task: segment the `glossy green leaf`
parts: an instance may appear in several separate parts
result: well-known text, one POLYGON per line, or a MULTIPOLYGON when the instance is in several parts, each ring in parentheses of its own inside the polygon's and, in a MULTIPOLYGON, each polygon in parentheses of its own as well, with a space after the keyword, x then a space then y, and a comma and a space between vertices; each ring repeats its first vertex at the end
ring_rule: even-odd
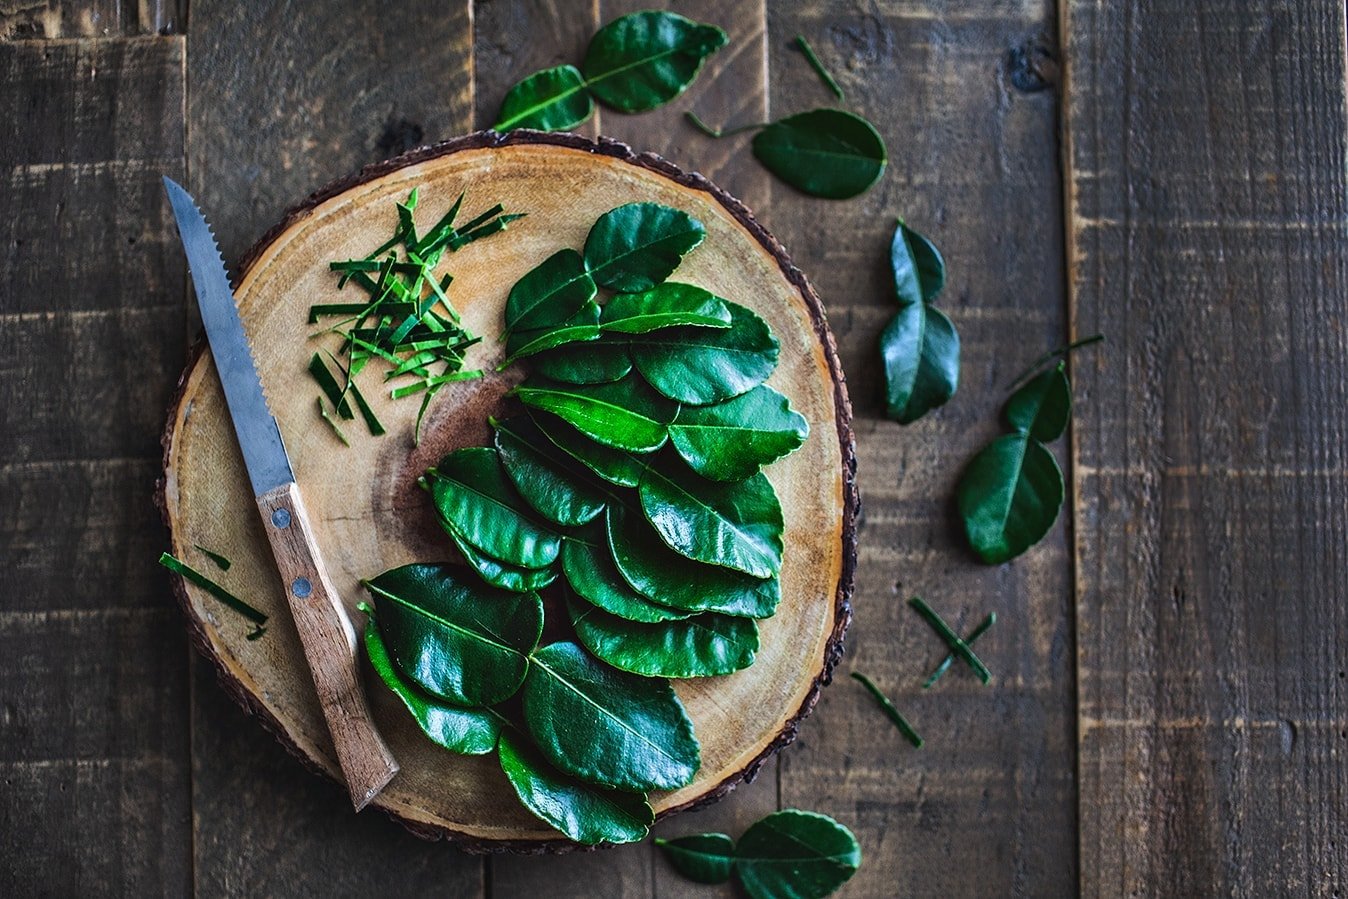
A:
POLYGON ((690 880, 707 884, 720 884, 730 880, 734 856, 734 842, 728 835, 717 833, 706 833, 670 839, 655 838, 655 845, 661 849, 673 867, 690 880))
POLYGON ((1071 386, 1062 363, 1037 375, 1018 390, 1009 399, 1005 408, 1006 418, 1013 429, 1029 434, 1034 439, 1045 443, 1057 440, 1065 432, 1071 413, 1071 386))
POLYGON ((861 849, 854 836, 847 828, 825 815, 792 809, 773 813, 751 826, 741 837, 735 847, 734 870, 741 884, 752 899, 818 899, 835 891, 857 871, 861 863, 861 849))
POLYGON ((536 412, 531 415, 540 429, 553 443, 604 480, 619 486, 634 488, 638 485, 646 467, 640 456, 596 442, 560 418, 546 413, 536 412))
POLYGON ((561 347, 531 357, 532 372, 556 382, 576 384, 591 384, 610 383, 624 378, 633 368, 625 342, 610 342, 602 340, 561 347))
POLYGON ((495 424, 495 443, 500 460, 520 495, 543 517, 561 526, 576 527, 592 520, 602 512, 606 502, 606 492, 592 482, 591 476, 551 442, 528 416, 517 416, 495 424))
POLYGON ((808 436, 809 426, 804 417, 792 410, 786 397, 764 385, 725 402, 707 406, 688 406, 681 409, 678 418, 669 427, 671 443, 692 469, 704 477, 723 481, 742 480, 755 474, 761 467, 799 448, 808 436))
POLYGON ((960 343, 958 334, 949 319, 938 308, 919 302, 904 306, 882 332, 880 346, 885 370, 887 415, 902 424, 911 423, 950 399, 958 387, 960 343))
POLYGON ((728 328, 731 324, 731 314, 724 301, 705 289, 692 285, 673 282, 666 282, 640 293, 617 294, 603 308, 600 324, 601 330, 614 333, 639 334, 675 326, 690 326, 716 328, 728 328))
POLYGON ((651 391, 639 378, 630 376, 618 382, 596 385, 574 385, 549 382, 540 378, 531 378, 512 391, 526 406, 556 415, 593 440, 616 449, 634 452, 650 452, 662 446, 668 438, 668 425, 677 416, 678 406, 651 391))
POLYGON ((606 513, 609 544, 615 564, 623 578, 635 590, 652 601, 691 611, 713 611, 741 617, 768 618, 774 613, 780 600, 780 582, 777 578, 759 579, 722 567, 694 562, 668 548, 641 515, 627 512, 622 505, 611 504, 606 513))
POLYGON ((543 610, 539 596, 497 590, 463 578, 464 570, 441 564, 412 564, 389 570, 364 584, 374 598, 381 636, 399 671, 424 689, 459 706, 485 706, 502 701, 517 692, 529 666, 528 658, 542 634, 543 610))
POLYGON ((906 226, 900 219, 891 242, 891 266, 894 278, 896 297, 901 305, 924 302, 930 304, 942 290, 946 281, 946 269, 944 260, 939 251, 929 239, 906 226))
POLYGON ((512 287, 507 299, 505 314, 506 332, 533 330, 554 327, 576 315, 596 294, 596 286, 585 266, 583 257, 573 249, 568 248, 558 251, 521 277, 512 287))
POLYGON ((621 670, 648 677, 686 678, 725 675, 747 668, 753 663, 759 643, 757 626, 753 619, 705 613, 682 620, 653 623, 638 623, 613 615, 593 606, 570 602, 568 607, 577 636, 583 646, 599 659, 621 670))
POLYGON ((593 112, 593 101, 585 83, 585 78, 577 68, 568 64, 536 72, 516 84, 507 92, 493 129, 500 132, 521 128, 549 131, 569 130, 586 121, 593 112))
POLYGON ((1001 563, 1021 554, 1045 535, 1056 519, 1064 497, 1063 477, 1053 454, 1028 434, 1018 433, 997 437, 973 459, 963 473, 957 491, 958 504, 971 545, 982 560, 989 564, 1001 563))
POLYGON ((489 556, 522 568, 544 569, 557 558, 561 543, 560 535, 534 518, 529 506, 521 499, 501 465, 496 450, 485 447, 474 447, 459 450, 447 456, 429 474, 428 481, 437 511, 444 525, 456 531, 468 542, 489 556))
POLYGON ((530 733, 545 756, 559 769, 592 783, 628 790, 673 789, 690 784, 700 765, 700 750, 689 718, 667 680, 645 678, 620 672, 593 659, 574 643, 553 643, 535 652, 522 693, 524 715, 530 733))
POLYGON ((490 585, 516 592, 528 592, 542 589, 554 581, 558 574, 555 566, 536 569, 513 565, 491 557, 467 542, 451 523, 442 519, 442 525, 466 563, 475 570, 480 577, 490 585))
POLYGON ((753 139, 753 152, 763 165, 788 184, 812 196, 835 199, 849 198, 864 192, 876 182, 884 171, 887 159, 884 142, 873 126, 863 118, 849 112, 835 109, 818 109, 784 118, 763 128, 753 139))
POLYGON ((695 405, 715 403, 745 393, 765 381, 775 368, 779 354, 779 344, 766 323, 751 310, 733 303, 727 303, 733 317, 730 329, 680 328, 633 336, 629 342, 629 352, 638 371, 660 393, 679 402, 695 405))
POLYGON ((601 28, 591 40, 582 68, 591 91, 605 104, 626 113, 640 112, 656 108, 677 96, 692 82, 706 57, 725 45, 728 36, 720 28, 695 22, 673 13, 660 11, 641 11, 622 16, 601 28))
POLYGON ((500 720, 488 710, 463 708, 448 704, 423 690, 398 672, 380 634, 373 609, 362 603, 361 607, 370 616, 364 631, 364 644, 367 656, 377 675, 402 702, 422 730, 431 741, 452 752, 468 755, 481 755, 491 752, 496 746, 500 730, 500 720))
POLYGON ((655 817, 643 794, 610 789, 585 783, 558 770, 523 738, 507 730, 500 733, 499 760, 502 769, 519 799, 530 812, 574 841, 587 845, 636 842, 644 838, 655 817))
POLYGON ((688 618, 695 613, 654 603, 631 588, 617 571, 608 546, 606 529, 601 527, 595 532, 587 531, 568 536, 562 551, 562 567, 571 590, 580 598, 605 611, 626 620, 647 623, 655 623, 688 618))
POLYGON ((506 360, 497 367, 499 371, 519 359, 567 345, 597 340, 600 336, 599 321, 601 311, 597 303, 589 300, 573 315, 565 321, 553 326, 530 330, 518 330, 511 333, 506 341, 506 360))
POLYGON ((759 578, 775 577, 780 571, 783 548, 783 518, 781 508, 771 483, 761 472, 741 482, 711 482, 681 468, 660 469, 652 467, 644 475, 639 488, 640 501, 646 517, 668 546, 684 556, 707 564, 728 567, 759 578))
POLYGON ((596 284, 621 292, 639 292, 649 290, 665 280, 679 264, 683 256, 699 244, 706 235, 701 222, 682 211, 653 203, 630 203, 615 208, 599 217, 588 234, 584 250, 585 261, 596 284))

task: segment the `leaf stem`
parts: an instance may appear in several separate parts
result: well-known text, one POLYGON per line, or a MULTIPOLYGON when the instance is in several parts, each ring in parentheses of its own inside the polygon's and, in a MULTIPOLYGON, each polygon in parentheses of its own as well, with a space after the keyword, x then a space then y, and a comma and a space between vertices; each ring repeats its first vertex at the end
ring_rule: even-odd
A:
POLYGON ((772 123, 768 122, 749 124, 730 129, 716 129, 702 121, 694 112, 688 110, 685 114, 688 121, 704 134, 716 139, 766 127, 772 123))
POLYGON ((927 603, 918 596, 910 598, 909 603, 937 632, 945 640, 951 651, 968 663, 984 684, 990 683, 991 673, 983 662, 972 650, 927 603))
MULTIPOLYGON (((942 677, 955 661, 956 655, 951 651, 942 661, 923 684, 923 689, 929 689, 942 677)), ((996 615, 995 611, 988 614, 982 622, 963 640, 972 648, 973 643, 996 623, 996 615)))
POLYGON ((796 35, 795 43, 804 55, 810 65, 823 82, 840 101, 845 100, 843 91, 815 54, 812 47, 803 35, 796 35))
POLYGON ((902 734, 916 748, 921 748, 923 744, 922 738, 879 688, 864 674, 854 671, 850 675, 865 687, 902 734))
POLYGON ((1065 356, 1076 349, 1105 341, 1104 334, 1096 334, 1056 348, 1040 356, 1033 362, 1011 383, 1008 390, 1013 391, 1032 376, 1046 363, 1060 356, 1065 356))

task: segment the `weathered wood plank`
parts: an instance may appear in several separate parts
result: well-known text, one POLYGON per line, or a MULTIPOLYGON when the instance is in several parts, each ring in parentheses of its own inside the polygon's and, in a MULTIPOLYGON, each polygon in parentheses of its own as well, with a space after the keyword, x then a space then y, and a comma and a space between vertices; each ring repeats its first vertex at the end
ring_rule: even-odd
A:
POLYGON ((1108 349, 1073 362, 1079 401, 1075 434, 1081 800, 1081 886, 1083 894, 1339 895, 1348 885, 1345 667, 1348 512, 1348 341, 1341 325, 1348 308, 1348 228, 1343 5, 1335 2, 1246 2, 1216 4, 1068 2, 1063 9, 1068 64, 1068 173, 1073 331, 1108 335, 1108 349))
POLYGON ((158 456, 157 433, 183 350, 182 267, 159 183, 159 173, 183 176, 184 43, 179 37, 105 40, 0 43, 0 124, 7 138, 0 143, 0 245, 5 248, 0 277, 0 459, 0 597, 0 682, 3 698, 0 725, 0 880, 12 895, 181 895, 190 887, 191 844, 185 639, 164 578, 152 564, 165 539, 150 503, 158 456))
POLYGON ((33 39, 129 37, 145 35, 182 33, 185 29, 187 0, 12 0, 0 6, 0 39, 33 39))
MULTIPOLYGON (((231 263, 291 206, 328 181, 414 146, 468 131, 472 121, 472 4, 467 0, 425 6, 359 2, 313 5, 280 2, 259 8, 221 2, 193 3, 188 150, 192 189, 208 213, 231 263)), ((246 719, 220 691, 204 664, 193 666, 193 797, 196 825, 195 885, 200 896, 311 894, 481 895, 485 863, 440 844, 424 843, 371 812, 353 817, 339 787, 308 775, 257 723, 246 719)))
POLYGON ((808 198, 776 184, 768 222, 815 284, 829 310, 855 409, 863 515, 854 622, 848 637, 850 667, 871 675, 927 739, 924 750, 913 750, 850 679, 832 685, 782 761, 782 805, 823 810, 856 830, 866 861, 846 892, 855 896, 1068 894, 1076 885, 1069 557, 1062 525, 1024 559, 992 569, 973 561, 951 507, 960 468, 998 428, 997 413, 1016 370, 1065 334, 1054 92, 1026 93, 1013 86, 1008 54, 1050 24, 1051 3, 920 3, 774 5, 770 7, 771 111, 774 118, 836 103, 793 45, 795 34, 805 34, 846 91, 846 104, 874 122, 888 143, 891 166, 879 185, 862 198, 839 202, 808 198), (946 255, 951 277, 940 303, 960 329, 963 345, 962 385, 950 405, 907 428, 882 419, 877 336, 895 312, 887 249, 897 215, 932 237, 946 255), (958 666, 930 692, 919 685, 945 652, 932 630, 904 604, 919 593, 964 633, 994 609, 1000 622, 978 645, 996 680, 987 688, 958 666))

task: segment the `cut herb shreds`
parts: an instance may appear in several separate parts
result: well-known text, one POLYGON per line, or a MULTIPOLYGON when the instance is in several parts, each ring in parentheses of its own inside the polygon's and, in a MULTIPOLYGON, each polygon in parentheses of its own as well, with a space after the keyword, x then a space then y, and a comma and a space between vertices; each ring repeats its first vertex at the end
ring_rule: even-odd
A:
POLYGON ((267 615, 232 593, 203 574, 165 551, 159 558, 159 564, 207 592, 227 606, 245 617, 255 625, 254 631, 247 635, 247 639, 255 640, 267 632, 264 626, 268 619, 267 615))
MULTIPOLYGON (((337 317, 338 323, 317 333, 316 337, 334 335, 341 340, 335 351, 325 350, 341 380, 316 352, 310 360, 309 370, 338 417, 353 420, 352 401, 373 436, 386 431, 354 380, 370 360, 379 360, 387 366, 383 379, 393 400, 421 393, 421 404, 413 437, 419 443, 422 422, 431 401, 444 386, 481 375, 476 371, 463 371, 466 351, 481 340, 465 330, 447 295, 453 276, 435 271, 445 254, 501 231, 523 214, 507 213, 499 203, 467 221, 456 225, 464 200, 462 193, 449 210, 423 235, 418 234, 414 216, 418 203, 418 190, 413 189, 405 203, 397 204, 398 222, 392 237, 363 258, 332 261, 329 268, 338 275, 338 288, 354 285, 366 294, 366 300, 355 303, 320 303, 309 307, 310 323, 337 317)), ((345 436, 320 401, 319 412, 346 444, 345 436)))
POLYGON ((828 89, 841 101, 845 99, 844 92, 817 56, 806 38, 802 35, 797 35, 795 39, 796 44, 810 65, 828 89))
MULTIPOLYGON (((702 752, 670 678, 730 676, 752 665, 759 649, 758 619, 771 617, 781 600, 784 518, 775 490, 762 468, 802 446, 810 428, 785 397, 763 384, 777 366, 778 342, 763 318, 700 287, 667 280, 707 233, 700 222, 681 210, 648 203, 620 206, 599 217, 581 248, 559 249, 515 282, 505 306, 506 366, 518 359, 535 368, 509 393, 524 413, 491 420, 493 444, 452 451, 422 479, 446 535, 468 566, 412 565, 372 579, 379 632, 366 646, 374 661, 382 648, 392 675, 380 674, 432 740, 454 751, 467 751, 445 736, 446 724, 472 724, 447 710, 507 708, 514 717, 497 744, 498 759, 521 803, 539 818, 577 842, 627 842, 643 838, 651 822, 645 791, 685 787, 696 776, 702 752), (550 589, 573 637, 535 647, 544 611, 535 590, 550 589)), ((468 373, 428 374, 421 340, 390 365, 417 378, 405 391, 468 373)), ((359 260, 341 269, 353 281, 388 282, 400 269, 359 260)), ((770 860, 746 859, 746 886, 756 865, 771 879, 770 860)), ((372 343, 381 325, 355 335, 372 343)))
MULTIPOLYGON (((924 690, 933 686, 948 670, 957 658, 955 652, 950 652, 922 684, 924 690)), ((996 622, 996 612, 990 612, 979 625, 964 638, 964 642, 971 647, 975 641, 990 629, 996 622)))
POLYGON ((231 568, 232 564, 231 560, 220 554, 206 548, 199 544, 194 544, 194 547, 201 552, 217 566, 221 571, 227 571, 231 568))
POLYGON ((865 687, 879 705, 886 716, 891 720, 906 739, 916 748, 922 748, 923 740, 913 727, 878 687, 865 675, 859 672, 852 672, 851 676, 865 687))
POLYGON ((952 652, 965 661, 975 672, 985 685, 991 681, 991 674, 987 667, 962 638, 920 597, 914 596, 909 599, 909 605, 919 613, 945 641, 952 652))

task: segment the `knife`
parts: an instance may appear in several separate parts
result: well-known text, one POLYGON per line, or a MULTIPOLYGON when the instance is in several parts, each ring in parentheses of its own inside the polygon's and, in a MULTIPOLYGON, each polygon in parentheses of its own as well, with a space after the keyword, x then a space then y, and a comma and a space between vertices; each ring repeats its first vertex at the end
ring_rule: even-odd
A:
POLYGON ((356 811, 363 809, 400 769, 372 721, 359 676, 355 630, 327 574, 276 421, 269 408, 214 235, 192 197, 179 185, 165 176, 164 181, 186 255, 210 348, 220 379, 259 510, 350 795, 356 811))

